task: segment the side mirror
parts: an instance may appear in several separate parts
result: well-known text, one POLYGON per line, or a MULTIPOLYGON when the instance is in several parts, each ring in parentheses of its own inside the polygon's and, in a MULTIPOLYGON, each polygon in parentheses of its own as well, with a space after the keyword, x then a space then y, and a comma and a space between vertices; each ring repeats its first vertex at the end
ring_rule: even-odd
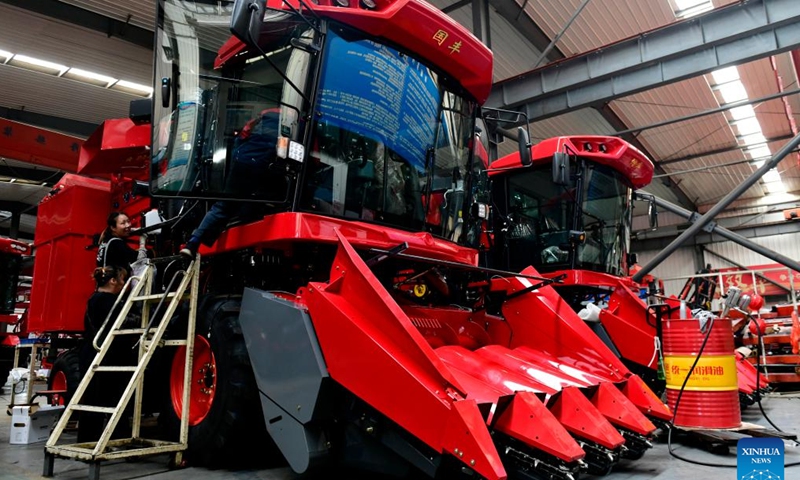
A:
POLYGON ((528 166, 532 164, 531 156, 530 147, 531 149, 530 141, 527 130, 522 127, 518 127, 517 131, 518 139, 518 146, 520 157, 520 161, 523 166, 528 166))
POLYGON ((570 183, 570 176, 569 155, 564 152, 557 152, 553 154, 552 171, 552 177, 553 183, 557 185, 568 186, 570 183))
POLYGON ((230 29, 232 34, 240 40, 249 45, 257 45, 260 35, 261 26, 265 11, 265 0, 236 0, 231 17, 230 29))
POLYGON ((652 231, 658 228, 658 213, 656 205, 655 199, 651 197, 648 203, 648 214, 649 226, 652 231))

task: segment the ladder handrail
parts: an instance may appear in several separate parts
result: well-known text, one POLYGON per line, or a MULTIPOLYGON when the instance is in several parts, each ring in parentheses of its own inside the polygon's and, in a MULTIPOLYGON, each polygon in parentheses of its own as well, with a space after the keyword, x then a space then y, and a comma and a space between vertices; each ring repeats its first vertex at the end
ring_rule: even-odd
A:
POLYGON ((132 276, 128 278, 122 289, 120 294, 117 297, 111 309, 108 313, 104 321, 93 339, 92 345, 95 350, 99 352, 101 348, 98 344, 98 342, 112 315, 124 296, 126 299, 139 293, 144 283, 145 276, 152 267, 152 265, 148 264, 144 272, 139 276, 132 276), (136 285, 133 286, 127 298, 124 293, 128 290, 129 286, 133 281, 137 281, 136 285))

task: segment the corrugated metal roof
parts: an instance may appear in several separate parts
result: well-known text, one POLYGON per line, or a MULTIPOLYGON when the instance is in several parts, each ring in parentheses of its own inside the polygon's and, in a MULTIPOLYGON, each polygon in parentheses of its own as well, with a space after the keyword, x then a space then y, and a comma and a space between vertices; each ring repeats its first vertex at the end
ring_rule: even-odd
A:
POLYGON ((152 51, 113 37, 109 37, 103 33, 83 28, 32 13, 0 3, 0 31, 15 33, 0 37, 0 49, 57 63, 69 67, 74 67, 113 77, 147 85, 152 84, 152 51))
POLYGON ((131 0, 119 1, 97 0, 60 0, 60 1, 124 22, 129 21, 130 24, 150 30, 154 30, 156 5, 155 0, 131 0))

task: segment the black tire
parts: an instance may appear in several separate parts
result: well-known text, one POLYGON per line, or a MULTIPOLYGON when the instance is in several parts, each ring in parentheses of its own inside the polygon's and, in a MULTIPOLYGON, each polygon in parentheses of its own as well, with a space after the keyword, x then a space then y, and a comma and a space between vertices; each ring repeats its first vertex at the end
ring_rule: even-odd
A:
MULTIPOLYGON (((210 468, 233 467, 239 468, 252 466, 275 459, 274 455, 265 455, 265 449, 274 451, 265 426, 258 391, 238 318, 240 303, 240 297, 218 297, 205 299, 199 304, 195 335, 204 337, 210 345, 214 357, 216 384, 213 393, 213 400, 206 416, 194 426, 190 426, 188 448, 186 459, 190 465, 210 468)), ((168 394, 166 405, 159 417, 159 421, 168 438, 176 439, 180 425, 180 419, 168 394)), ((178 361, 174 353, 170 368, 173 362, 178 361)))
POLYGON ((65 405, 71 400, 81 381, 81 377, 79 355, 79 348, 75 347, 60 354, 53 363, 48 379, 47 386, 49 390, 59 390, 63 389, 63 383, 66 382, 66 393, 63 398, 63 402, 58 403, 65 405))
POLYGON ((0 347, 0 391, 3 388, 13 367, 15 348, 16 347, 11 346, 7 347, 0 347))

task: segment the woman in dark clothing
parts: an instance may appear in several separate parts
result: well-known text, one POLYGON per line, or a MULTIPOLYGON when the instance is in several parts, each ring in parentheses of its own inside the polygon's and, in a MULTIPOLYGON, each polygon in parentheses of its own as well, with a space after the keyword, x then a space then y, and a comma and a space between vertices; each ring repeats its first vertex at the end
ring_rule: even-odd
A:
MULTIPOLYGON (((103 334, 98 340, 98 345, 102 345, 122 306, 121 301, 114 310, 114 305, 127 279, 127 274, 125 268, 114 266, 95 268, 93 276, 97 286, 96 290, 88 300, 84 321, 85 330, 79 357, 81 377, 85 376, 97 353, 93 346, 94 339, 104 322, 109 319, 103 334)), ((123 373, 113 372, 101 372, 94 375, 104 375, 103 379, 94 377, 80 401, 81 404, 96 406, 116 406, 130 378, 123 373)), ((80 443, 98 441, 103 431, 107 415, 88 412, 80 412, 77 440, 80 443)), ((135 365, 135 351, 131 350, 132 344, 123 342, 121 338, 116 340, 103 359, 103 365, 124 366, 135 365)), ((111 438, 123 438, 130 436, 130 428, 126 419, 121 419, 111 438)))
POLYGON ((99 247, 97 255, 97 267, 115 266, 125 268, 128 274, 131 275, 131 264, 137 260, 139 252, 128 245, 127 240, 130 236, 131 228, 131 223, 129 217, 125 214, 121 212, 112 212, 107 219, 107 224, 99 239, 99 247))

